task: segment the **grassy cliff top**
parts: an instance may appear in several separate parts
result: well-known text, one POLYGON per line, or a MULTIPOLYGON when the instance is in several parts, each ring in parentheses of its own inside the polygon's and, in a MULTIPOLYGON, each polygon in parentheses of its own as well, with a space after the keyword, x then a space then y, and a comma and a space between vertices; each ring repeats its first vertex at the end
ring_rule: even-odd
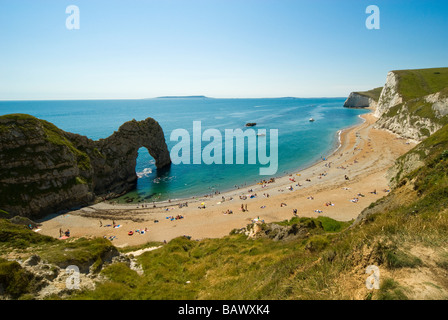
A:
POLYGON ((431 94, 441 91, 448 87, 448 68, 430 68, 428 69, 400 70, 393 71, 398 77, 399 83, 397 88, 405 101, 410 100, 431 94))
POLYGON ((379 87, 368 91, 364 91, 354 92, 357 94, 364 96, 366 96, 373 99, 373 100, 378 101, 382 91, 383 87, 379 87))

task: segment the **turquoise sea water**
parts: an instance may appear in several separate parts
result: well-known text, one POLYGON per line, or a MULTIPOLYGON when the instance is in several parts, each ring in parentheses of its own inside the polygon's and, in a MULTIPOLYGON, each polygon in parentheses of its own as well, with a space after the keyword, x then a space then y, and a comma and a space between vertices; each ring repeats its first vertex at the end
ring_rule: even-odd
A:
MULTIPOLYGON (((224 138, 225 129, 238 129, 246 130, 245 123, 256 122, 254 130, 267 129, 268 151, 269 156, 269 129, 278 129, 278 170, 274 177, 281 176, 298 169, 302 169, 327 156, 337 147, 338 141, 337 131, 354 125, 362 121, 358 116, 367 112, 366 110, 343 108, 344 98, 315 98, 311 99, 289 98, 240 99, 182 98, 158 98, 156 99, 132 100, 9 101, 0 101, 0 115, 12 113, 26 113, 51 122, 63 130, 84 135, 95 140, 108 137, 125 122, 133 119, 140 120, 151 117, 158 121, 164 131, 169 151, 179 142, 170 140, 171 132, 176 129, 184 129, 188 131, 192 140, 193 121, 201 121, 202 131, 209 129, 218 129, 224 138), (314 118, 315 122, 310 122, 309 118, 314 118)), ((143 147, 139 152, 136 169, 139 176, 137 188, 127 196, 135 196, 145 201, 153 201, 198 196, 219 191, 226 191, 245 184, 249 185, 271 176, 259 176, 259 168, 267 165, 247 163, 247 152, 244 164, 186 164, 172 165, 168 171, 157 172, 153 159, 143 147)), ((202 149, 210 143, 203 141, 202 149)), ((193 147, 191 151, 193 157, 193 147)))

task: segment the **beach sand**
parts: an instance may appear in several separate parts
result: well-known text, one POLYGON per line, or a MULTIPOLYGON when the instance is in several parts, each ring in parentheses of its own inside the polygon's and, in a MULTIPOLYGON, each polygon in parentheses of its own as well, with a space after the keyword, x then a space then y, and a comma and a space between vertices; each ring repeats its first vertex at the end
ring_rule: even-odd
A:
POLYGON ((361 124, 340 132, 340 146, 332 155, 308 168, 277 179, 272 183, 254 185, 210 197, 169 202, 156 203, 156 209, 150 204, 142 208, 141 204, 126 205, 112 204, 105 202, 62 214, 49 216, 42 220, 40 233, 59 238, 59 230, 70 230, 71 238, 82 237, 114 237, 112 243, 118 247, 139 245, 152 241, 168 241, 176 237, 187 235, 193 239, 214 238, 223 237, 236 228, 243 228, 256 217, 268 223, 293 218, 293 209, 297 209, 297 216, 310 217, 325 216, 342 221, 349 221, 356 218, 369 204, 386 195, 389 188, 386 176, 387 169, 394 163, 395 159, 415 146, 415 142, 404 140, 389 132, 373 128, 376 118, 370 113, 361 116, 365 121, 361 124), (176 204, 188 201, 188 206, 180 207, 176 204), (247 206, 248 212, 241 211, 241 205, 247 206), (223 214, 227 210, 232 210, 234 214, 223 214), (205 205, 204 209, 198 208, 203 201, 205 205), (168 219, 177 216, 182 216, 182 219, 168 219), (143 234, 134 232, 147 229, 143 234), (116 228, 112 226, 113 222, 121 227, 116 228), (239 196, 246 196, 247 200, 242 200, 239 196), (127 234, 131 230, 135 233, 131 236, 127 234), (257 197, 249 198, 256 193, 257 197))

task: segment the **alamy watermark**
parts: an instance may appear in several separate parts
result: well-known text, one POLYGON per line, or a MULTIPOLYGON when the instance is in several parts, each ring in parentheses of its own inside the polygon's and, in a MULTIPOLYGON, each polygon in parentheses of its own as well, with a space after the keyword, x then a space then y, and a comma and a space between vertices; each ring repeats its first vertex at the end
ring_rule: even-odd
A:
POLYGON ((367 18, 365 22, 366 28, 370 30, 375 29, 380 29, 380 10, 378 6, 374 5, 369 5, 366 9, 365 14, 370 14, 367 18))
POLYGON ((70 30, 76 30, 80 29, 80 11, 78 6, 74 5, 70 5, 66 7, 66 14, 70 14, 69 15, 66 19, 66 23, 65 24, 67 29, 70 30))
MULTIPOLYGON (((65 19, 65 25, 68 30, 79 30, 80 26, 80 20, 79 7, 75 5, 70 5, 65 9, 65 13, 70 15, 65 19)), ((366 28, 370 30, 375 29, 380 29, 380 8, 376 5, 371 5, 367 6, 365 13, 369 15, 366 20, 366 28)))
MULTIPOLYGON (((365 13, 370 15, 366 18, 365 24, 366 28, 370 30, 375 29, 380 29, 380 8, 376 5, 370 5, 366 8, 365 13)), ((66 14, 70 14, 66 19, 66 28, 69 30, 76 30, 80 29, 80 11, 78 6, 74 5, 70 5, 66 7, 66 14)))
POLYGON ((247 164, 257 164, 257 157, 259 164, 268 166, 259 168, 259 175, 272 175, 276 173, 278 169, 278 129, 269 129, 269 156, 267 150, 267 129, 258 129, 256 132, 253 128, 241 129, 224 129, 224 137, 218 129, 207 129, 202 133, 202 125, 201 121, 193 121, 193 136, 185 129, 176 129, 171 132, 170 141, 177 141, 177 144, 172 147, 170 154, 172 164, 245 164, 246 139, 247 141, 247 164), (203 149, 202 142, 209 142, 203 149), (234 157, 234 150, 237 151, 234 157), (224 156, 223 153, 223 145, 224 147, 224 156))
POLYGON ((380 272, 378 267, 374 265, 369 265, 366 269, 366 274, 370 274, 370 276, 366 278, 365 284, 368 290, 376 289, 379 289, 380 287, 380 272))
POLYGON ((69 275, 66 280, 66 288, 70 290, 76 289, 80 289, 80 273, 79 268, 75 265, 69 265, 65 270, 67 275, 69 275))

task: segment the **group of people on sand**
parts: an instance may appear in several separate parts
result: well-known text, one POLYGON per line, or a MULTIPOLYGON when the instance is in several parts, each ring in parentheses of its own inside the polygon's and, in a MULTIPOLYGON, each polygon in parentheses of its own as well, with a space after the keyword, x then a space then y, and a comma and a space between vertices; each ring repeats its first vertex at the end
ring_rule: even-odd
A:
POLYGON ((69 237, 70 237, 70 230, 68 229, 65 231, 63 231, 60 227, 59 232, 60 235, 59 236, 60 238, 64 236, 69 237))
POLYGON ((264 180, 266 179, 261 180, 258 184, 260 185, 264 185, 275 182, 275 178, 271 178, 268 180, 264 180))
POLYGON ((174 216, 169 216, 165 218, 171 220, 169 221, 179 220, 184 218, 183 216, 179 214, 180 215, 174 216))
POLYGON ((228 201, 232 201, 233 199, 233 198, 231 195, 227 200, 223 195, 221 201, 223 202, 228 201))
POLYGON ((184 202, 186 203, 179 203, 178 207, 180 208, 187 207, 188 207, 188 202, 184 202))
POLYGON ((213 192, 208 194, 203 195, 203 197, 210 198, 212 198, 217 195, 221 194, 221 192, 217 190, 213 192))
POLYGON ((139 229, 135 230, 136 231, 130 230, 128 233, 128 235, 131 236, 135 234, 144 234, 149 231, 148 230, 146 227, 143 231, 143 229, 139 229))
POLYGON ((321 178, 326 176, 328 174, 325 170, 324 172, 319 174, 318 178, 321 179, 321 178))
POLYGON ((239 196, 240 200, 247 200, 248 198, 253 199, 251 198, 256 198, 257 196, 257 194, 255 193, 253 194, 245 195, 241 195, 239 196))

